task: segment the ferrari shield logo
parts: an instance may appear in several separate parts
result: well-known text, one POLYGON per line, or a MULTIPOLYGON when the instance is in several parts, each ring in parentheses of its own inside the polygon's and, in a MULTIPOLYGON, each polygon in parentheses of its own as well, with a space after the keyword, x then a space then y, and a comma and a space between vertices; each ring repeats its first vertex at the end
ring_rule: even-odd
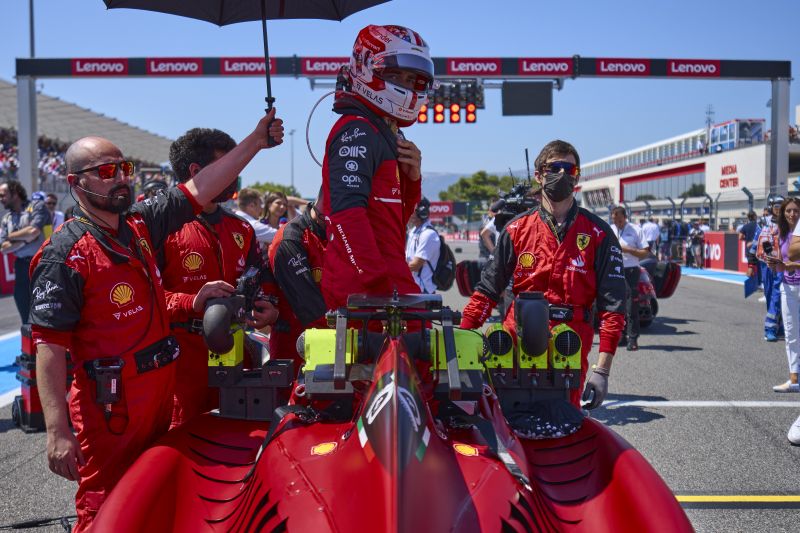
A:
POLYGON ((244 245, 244 239, 242 234, 240 233, 232 233, 233 238, 236 243, 240 249, 243 249, 244 245))
POLYGON ((589 244, 591 239, 590 235, 582 233, 578 233, 576 241, 577 246, 581 251, 585 249, 589 244))
POLYGON ((146 239, 144 238, 140 238, 139 240, 139 244, 140 248, 148 252, 148 254, 152 256, 152 252, 148 243, 146 239))

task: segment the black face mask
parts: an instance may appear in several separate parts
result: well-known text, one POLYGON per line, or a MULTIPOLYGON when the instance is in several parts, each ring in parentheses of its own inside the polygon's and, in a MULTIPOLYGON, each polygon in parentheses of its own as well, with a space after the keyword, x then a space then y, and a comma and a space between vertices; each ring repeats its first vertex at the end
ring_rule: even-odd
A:
POLYGON ((543 186, 543 194, 547 196, 552 202, 559 202, 568 198, 574 192, 574 182, 573 177, 564 172, 545 174, 543 186))

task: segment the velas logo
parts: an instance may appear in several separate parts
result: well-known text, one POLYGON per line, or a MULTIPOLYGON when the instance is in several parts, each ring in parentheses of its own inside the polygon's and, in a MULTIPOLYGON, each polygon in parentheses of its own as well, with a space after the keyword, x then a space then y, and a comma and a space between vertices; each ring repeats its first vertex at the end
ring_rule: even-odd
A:
POLYGON ((202 66, 202 60, 198 58, 149 58, 146 62, 146 71, 148 75, 176 76, 193 75, 202 75, 203 71, 202 66))
POLYGON ((85 58, 81 59, 72 59, 72 76, 119 76, 128 74, 128 58, 108 58, 94 59, 85 58))
POLYGON ((681 77, 720 77, 721 73, 720 60, 675 60, 671 59, 667 61, 667 75, 681 77))
POLYGON ((341 67, 349 64, 349 59, 345 57, 320 57, 318 58, 304 58, 301 62, 301 73, 307 75, 337 75, 341 67))
POLYGON ((573 60, 570 58, 519 58, 518 69, 520 75, 535 76, 547 76, 560 75, 569 76, 573 74, 573 60))
POLYGON ((133 287, 127 283, 123 282, 121 283, 117 283, 111 290, 109 294, 110 301, 121 308, 133 302, 134 292, 133 287))
POLYGON ((476 74, 487 76, 497 76, 502 73, 501 62, 500 58, 459 58, 455 59, 447 59, 447 75, 476 74))
MULTIPOLYGON (((264 57, 242 57, 238 58, 220 58, 220 75, 254 75, 265 74, 266 70, 264 57)), ((277 74, 276 65, 272 58, 270 60, 270 74, 277 74)))
POLYGON ((646 59, 610 59, 604 58, 596 60, 596 70, 595 74, 599 76, 646 76, 650 75, 650 60, 646 59))

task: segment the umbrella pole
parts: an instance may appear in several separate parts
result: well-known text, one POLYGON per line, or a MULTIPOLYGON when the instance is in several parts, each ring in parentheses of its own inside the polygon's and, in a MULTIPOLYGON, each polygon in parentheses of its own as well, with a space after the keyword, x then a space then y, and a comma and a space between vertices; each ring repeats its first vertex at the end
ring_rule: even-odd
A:
POLYGON ((266 79, 267 95, 265 99, 267 106, 266 112, 272 109, 275 99, 272 95, 271 90, 270 59, 268 47, 267 19, 266 8, 266 0, 262 0, 261 3, 262 27, 265 63, 265 71, 266 79))

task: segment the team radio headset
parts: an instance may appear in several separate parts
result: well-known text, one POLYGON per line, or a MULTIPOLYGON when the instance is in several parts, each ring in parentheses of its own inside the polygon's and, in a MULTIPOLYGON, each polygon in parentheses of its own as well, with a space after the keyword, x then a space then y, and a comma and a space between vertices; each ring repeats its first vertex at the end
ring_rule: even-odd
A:
MULTIPOLYGON (((133 343, 115 355, 92 360, 85 367, 88 376, 96 381, 96 402, 103 406, 107 429, 113 434, 119 435, 123 433, 128 421, 127 415, 113 413, 112 406, 122 400, 122 386, 121 375, 124 364, 122 357, 125 353, 131 350, 145 338, 152 326, 154 313, 150 312, 147 326, 133 343), (111 417, 118 417, 124 419, 124 425, 122 431, 115 431, 111 426, 111 417)), ((74 219, 88 228, 92 228, 99 232, 105 239, 115 244, 122 250, 129 252, 128 257, 133 256, 142 264, 142 268, 150 288, 150 309, 156 309, 156 290, 154 282, 139 241, 133 236, 133 249, 112 235, 104 228, 86 217, 79 215, 74 219)), ((111 200, 125 197, 99 194, 75 184, 73 186, 88 194, 111 200)), ((159 354, 164 347, 177 350, 177 342, 170 341, 168 336, 164 341, 158 341, 159 354)), ((70 196, 85 211, 97 217, 88 207, 80 204, 70 188, 70 196)), ((153 368, 158 368, 161 364, 156 353, 153 358, 153 368)), ((178 356, 174 351, 172 355, 173 360, 178 356)), ((159 310, 159 316, 164 312, 159 310)), ((131 163, 131 174, 133 168, 131 163)))

